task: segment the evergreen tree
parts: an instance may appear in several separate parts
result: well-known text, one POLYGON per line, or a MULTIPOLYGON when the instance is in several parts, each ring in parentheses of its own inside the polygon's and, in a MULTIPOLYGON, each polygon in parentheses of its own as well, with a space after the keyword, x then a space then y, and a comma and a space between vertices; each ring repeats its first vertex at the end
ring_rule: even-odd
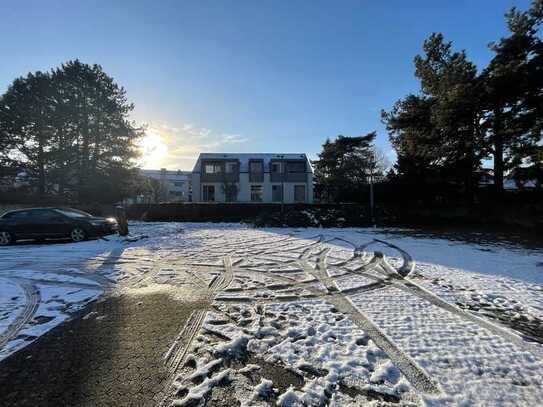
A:
POLYGON ((541 168, 539 143, 541 139, 543 120, 543 45, 539 32, 543 16, 543 0, 533 1, 531 8, 525 13, 513 8, 505 15, 510 35, 490 45, 495 55, 480 77, 485 89, 484 96, 485 125, 488 130, 488 141, 494 161, 494 176, 496 189, 499 194, 503 191, 504 172, 519 166, 527 159, 534 167, 541 168))
POLYGON ((431 35, 423 44, 424 54, 415 56, 416 76, 421 82, 421 93, 417 95, 410 95, 396 103, 390 112, 382 111, 382 118, 387 127, 391 142, 398 155, 397 169, 399 176, 420 182, 432 178, 460 182, 465 186, 466 195, 471 203, 474 190, 474 174, 480 163, 481 157, 485 154, 480 123, 479 98, 479 85, 476 66, 468 61, 465 52, 452 52, 452 43, 445 42, 442 34, 437 33, 431 35))
POLYGON ((415 57, 416 76, 420 79, 422 95, 432 98, 431 121, 435 131, 439 136, 436 141, 442 154, 441 159, 444 165, 453 170, 464 183, 467 198, 471 202, 474 191, 474 175, 480 164, 481 159, 485 154, 483 135, 480 124, 481 119, 479 105, 480 84, 477 78, 477 70, 475 65, 468 60, 464 51, 452 52, 452 43, 444 41, 443 35, 438 33, 430 36, 425 42, 423 47, 425 55, 415 57))
POLYGON ((362 197, 358 196, 361 185, 368 184, 370 177, 379 178, 383 177, 383 163, 378 156, 373 145, 377 133, 373 132, 364 136, 350 137, 338 136, 335 141, 325 140, 322 151, 319 155, 319 159, 313 162, 315 174, 315 193, 323 200, 331 202, 354 201, 360 201, 362 197))
POLYGON ((382 111, 382 120, 389 133, 391 143, 397 153, 396 174, 405 181, 415 184, 424 182, 442 168, 446 154, 445 147, 440 141, 440 133, 432 123, 432 112, 435 102, 434 98, 416 95, 408 95, 407 97, 396 102, 390 112, 382 111))
POLYGON ((101 191, 104 177, 119 178, 119 182, 134 165, 134 160, 138 155, 136 141, 143 135, 143 129, 137 127, 127 119, 134 106, 128 103, 125 90, 114 82, 102 69, 99 65, 86 65, 77 60, 67 62, 53 72, 53 79, 62 95, 62 103, 58 108, 64 124, 62 134, 57 145, 59 155, 70 159, 57 162, 63 166, 61 173, 76 181, 77 190, 81 199, 88 199, 101 191))
POLYGON ((54 114, 56 102, 50 74, 39 72, 30 73, 25 77, 18 78, 11 84, 6 92, 0 99, 0 129, 3 161, 18 165, 24 165, 31 176, 37 180, 37 186, 39 194, 44 194, 46 190, 46 181, 47 171, 52 161, 51 148, 51 141, 55 131, 53 124, 52 115, 54 114))
POLYGON ((25 78, 16 79, 0 100, 0 142, 3 147, 3 159, 23 164, 38 181, 38 190, 42 194, 54 184, 58 186, 58 193, 64 194, 66 187, 77 193, 79 200, 117 200, 128 190, 129 178, 133 176, 133 170, 138 153, 136 142, 144 131, 128 119, 133 107, 127 100, 126 91, 104 72, 99 65, 88 65, 76 60, 69 61, 51 72, 30 74, 25 78))
POLYGON ((530 166, 528 173, 541 180, 543 167, 541 138, 543 125, 543 43, 541 39, 541 23, 543 19, 543 0, 535 0, 528 11, 521 12, 514 8, 506 15, 510 35, 491 45, 495 56, 479 76, 475 65, 468 61, 465 52, 453 52, 451 42, 445 42, 441 34, 433 34, 424 43, 424 54, 415 57, 416 75, 421 83, 421 94, 410 95, 396 103, 390 112, 382 112, 382 118, 389 132, 391 141, 398 155, 397 172, 400 177, 410 176, 414 178, 438 172, 442 178, 462 180, 470 198, 474 189, 475 173, 483 159, 492 154, 494 161, 495 183, 498 193, 503 190, 504 173, 515 168, 530 166))

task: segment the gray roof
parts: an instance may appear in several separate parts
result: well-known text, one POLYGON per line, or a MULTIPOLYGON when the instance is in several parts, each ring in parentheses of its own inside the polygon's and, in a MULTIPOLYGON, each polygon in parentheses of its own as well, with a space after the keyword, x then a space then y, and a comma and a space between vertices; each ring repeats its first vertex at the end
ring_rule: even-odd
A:
POLYGON ((160 179, 173 180, 180 181, 189 179, 191 173, 190 171, 172 170, 162 170, 142 169, 140 171, 143 176, 160 180, 160 179))
POLYGON ((248 171, 248 164, 249 160, 263 160, 265 168, 269 165, 270 161, 274 159, 297 160, 303 159, 307 162, 309 170, 312 170, 311 164, 305 153, 286 153, 282 154, 278 153, 201 153, 193 169, 193 172, 200 172, 200 163, 202 159, 214 159, 223 160, 225 159, 238 160, 240 164, 240 172, 248 171))

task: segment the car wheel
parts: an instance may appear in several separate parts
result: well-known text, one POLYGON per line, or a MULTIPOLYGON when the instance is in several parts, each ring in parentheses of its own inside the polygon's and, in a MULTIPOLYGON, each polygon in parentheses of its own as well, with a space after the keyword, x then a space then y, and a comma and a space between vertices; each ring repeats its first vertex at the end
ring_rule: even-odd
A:
POLYGON ((80 227, 76 227, 72 229, 70 233, 70 237, 73 242, 78 242, 82 241, 86 239, 87 235, 84 229, 80 227))
POLYGON ((6 231, 0 231, 0 246, 7 245, 9 245, 15 242, 15 238, 14 237, 10 232, 6 231))

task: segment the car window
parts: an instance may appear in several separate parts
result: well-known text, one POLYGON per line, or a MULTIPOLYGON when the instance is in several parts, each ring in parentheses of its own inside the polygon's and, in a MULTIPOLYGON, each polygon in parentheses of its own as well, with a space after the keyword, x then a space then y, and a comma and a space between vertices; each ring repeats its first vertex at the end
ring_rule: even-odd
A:
POLYGON ((2 219, 25 219, 29 217, 29 211, 18 211, 14 212, 11 212, 7 213, 2 216, 2 219))
POLYGON ((82 211, 63 209, 56 209, 55 211, 69 217, 76 218, 87 218, 93 216, 89 214, 82 211))
POLYGON ((59 218, 60 216, 59 214, 54 211, 50 210, 33 210, 30 215, 32 219, 44 220, 51 219, 59 218))

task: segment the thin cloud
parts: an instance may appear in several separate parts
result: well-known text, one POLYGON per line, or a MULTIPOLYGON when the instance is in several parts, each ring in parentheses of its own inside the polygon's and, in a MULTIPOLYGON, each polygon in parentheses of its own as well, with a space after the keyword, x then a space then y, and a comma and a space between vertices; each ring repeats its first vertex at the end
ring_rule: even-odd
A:
POLYGON ((200 137, 204 138, 209 136, 212 132, 210 129, 197 127, 193 124, 186 124, 182 126, 182 132, 186 135, 196 137, 200 137))
POLYGON ((237 133, 215 133, 210 129, 189 123, 174 126, 167 123, 161 123, 156 125, 150 124, 146 133, 147 140, 152 142, 152 149, 144 149, 143 153, 148 155, 147 160, 143 156, 142 165, 146 168, 161 168, 191 170, 200 152, 222 152, 230 148, 227 146, 232 146, 247 142, 249 139, 237 133), (166 152, 160 156, 157 154, 150 154, 158 149, 166 152))
POLYGON ((242 143, 248 141, 248 139, 247 138, 243 138, 241 135, 237 134, 223 134, 222 137, 222 142, 225 143, 242 143))

